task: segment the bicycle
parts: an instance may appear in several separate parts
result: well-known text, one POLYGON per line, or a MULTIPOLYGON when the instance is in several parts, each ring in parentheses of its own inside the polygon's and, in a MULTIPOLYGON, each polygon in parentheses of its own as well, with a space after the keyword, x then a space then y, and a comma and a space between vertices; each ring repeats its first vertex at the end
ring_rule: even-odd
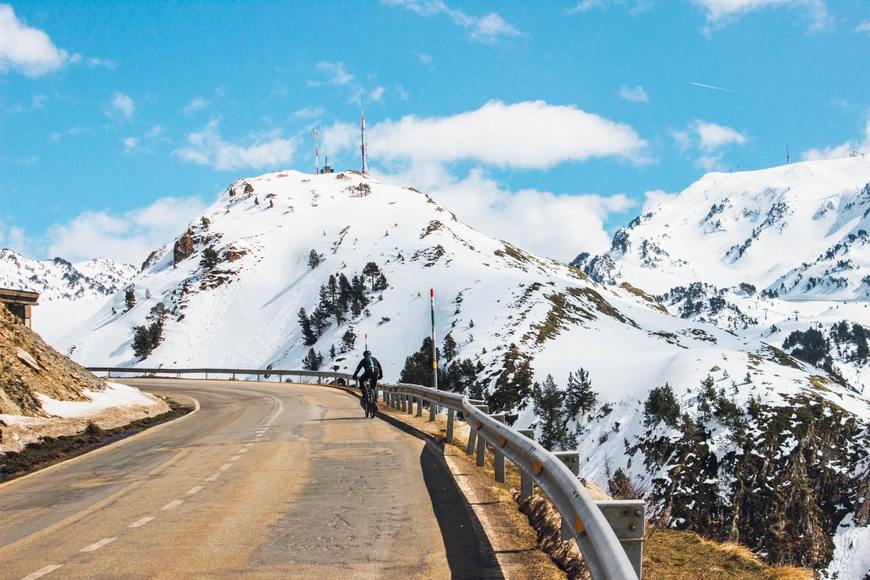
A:
POLYGON ((365 415, 368 418, 373 418, 376 416, 377 408, 376 397, 377 399, 377 392, 375 388, 376 383, 374 378, 369 378, 367 383, 360 379, 360 387, 362 392, 365 415))

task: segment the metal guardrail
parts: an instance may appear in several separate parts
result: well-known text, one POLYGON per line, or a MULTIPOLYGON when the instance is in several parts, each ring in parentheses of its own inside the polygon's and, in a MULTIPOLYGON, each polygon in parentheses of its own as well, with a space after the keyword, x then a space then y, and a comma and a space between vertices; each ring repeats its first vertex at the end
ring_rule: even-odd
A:
MULTIPOLYGON (((562 515, 562 533, 564 539, 574 538, 583 555, 592 577, 596 579, 639 579, 642 574, 642 561, 645 503, 641 500, 594 501, 578 478, 579 456, 577 452, 550 452, 534 440, 530 430, 516 430, 504 424, 504 415, 490 415, 483 401, 472 400, 460 394, 409 384, 379 385, 385 402, 396 409, 411 413, 422 416, 424 403, 429 403, 429 420, 433 420, 441 407, 447 410, 447 441, 452 443, 457 413, 461 413, 470 430, 466 454, 476 453, 478 466, 484 465, 487 443, 492 450, 495 461, 495 478, 503 483, 505 475, 504 463, 505 457, 521 470, 521 496, 529 497, 536 483, 562 515)), ((273 369, 226 369, 208 368, 186 369, 91 367, 89 371, 121 374, 170 375, 222 375, 267 377, 314 377, 320 382, 324 379, 344 379, 349 385, 352 377, 346 373, 273 369)))

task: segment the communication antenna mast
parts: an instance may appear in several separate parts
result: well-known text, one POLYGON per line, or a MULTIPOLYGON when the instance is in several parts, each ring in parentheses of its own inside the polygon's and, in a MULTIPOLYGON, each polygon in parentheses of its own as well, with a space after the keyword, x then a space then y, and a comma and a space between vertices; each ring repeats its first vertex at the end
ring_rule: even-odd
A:
POLYGON ((790 163, 790 150, 789 145, 787 142, 786 151, 786 162, 787 164, 790 163))
POLYGON ((361 170, 363 174, 367 174, 367 155, 366 146, 365 131, 366 125, 365 120, 365 116, 364 112, 361 112, 361 157, 362 165, 361 170))
POLYGON ((314 141, 315 165, 315 175, 319 174, 319 155, 318 144, 319 132, 317 128, 313 128, 312 134, 314 141))

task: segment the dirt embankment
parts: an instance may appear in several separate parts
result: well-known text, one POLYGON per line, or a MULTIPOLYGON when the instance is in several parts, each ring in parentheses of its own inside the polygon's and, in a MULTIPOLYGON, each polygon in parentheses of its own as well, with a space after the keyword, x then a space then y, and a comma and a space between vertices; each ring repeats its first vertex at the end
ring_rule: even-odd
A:
POLYGON ((19 415, 38 417, 46 416, 36 395, 42 394, 57 400, 84 401, 89 400, 84 390, 101 391, 106 388, 105 383, 80 366, 56 351, 43 341, 39 335, 24 326, 4 306, 0 304, 0 414, 19 415))

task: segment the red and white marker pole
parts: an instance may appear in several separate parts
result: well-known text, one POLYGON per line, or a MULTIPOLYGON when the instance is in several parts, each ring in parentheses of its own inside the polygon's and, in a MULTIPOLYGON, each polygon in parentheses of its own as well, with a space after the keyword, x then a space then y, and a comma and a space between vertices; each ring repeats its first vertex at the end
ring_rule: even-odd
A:
POLYGON ((433 385, 435 389, 438 389, 438 377, 437 354, 436 332, 435 321, 434 294, 434 287, 430 291, 431 322, 432 330, 432 356, 433 378, 433 385))

